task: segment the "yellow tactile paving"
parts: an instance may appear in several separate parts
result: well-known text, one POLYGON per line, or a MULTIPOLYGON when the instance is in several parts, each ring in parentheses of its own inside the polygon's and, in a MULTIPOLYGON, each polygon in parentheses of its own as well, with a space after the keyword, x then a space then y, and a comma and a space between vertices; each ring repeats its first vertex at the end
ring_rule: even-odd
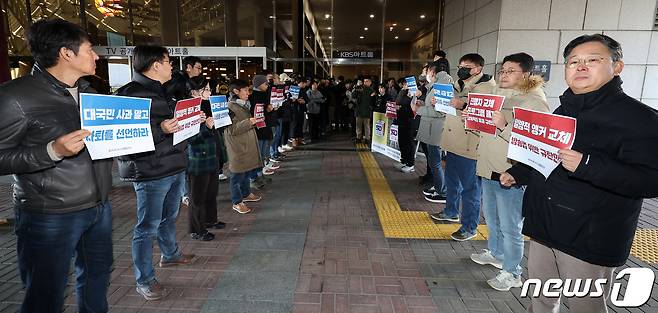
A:
MULTIPOLYGON (((368 180, 374 203, 386 238, 425 239, 450 239, 450 234, 458 229, 459 224, 434 224, 426 211, 402 211, 397 200, 372 153, 367 151, 368 146, 364 144, 357 144, 357 148, 365 150, 358 153, 368 180)), ((638 229, 630 253, 644 262, 652 264, 658 264, 658 229, 638 229)), ((486 240, 488 233, 486 225, 479 225, 477 230, 478 234, 474 240, 486 240)))
MULTIPOLYGON (((363 167, 372 193, 373 201, 377 210, 380 221, 386 237, 391 238, 428 239, 450 239, 450 235, 459 228, 458 224, 434 224, 426 211, 403 211, 400 207, 398 202, 377 162, 371 152, 363 151, 358 153, 363 167)), ((482 225, 478 227, 478 234, 475 239, 478 240, 486 240, 487 232, 486 226, 482 225)), ((364 144, 357 144, 358 149, 368 150, 368 146, 364 144)))
POLYGON ((638 229, 636 232, 633 244, 631 248, 631 254, 641 260, 645 262, 654 264, 658 264, 658 229, 638 229))

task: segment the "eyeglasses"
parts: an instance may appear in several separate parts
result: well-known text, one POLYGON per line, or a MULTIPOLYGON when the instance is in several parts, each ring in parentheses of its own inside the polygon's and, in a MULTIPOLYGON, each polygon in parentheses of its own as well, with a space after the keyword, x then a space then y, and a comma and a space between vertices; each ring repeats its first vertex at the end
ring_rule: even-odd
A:
POLYGON ((572 58, 565 62, 566 67, 570 69, 574 69, 578 67, 579 64, 583 64, 584 66, 589 68, 598 66, 598 65, 602 64, 602 62, 608 57, 594 56, 588 56, 581 59, 582 58, 572 58))
POLYGON ((506 70, 502 69, 497 72, 497 73, 499 76, 506 75, 510 75, 516 73, 521 73, 523 72, 518 70, 512 69, 506 70))

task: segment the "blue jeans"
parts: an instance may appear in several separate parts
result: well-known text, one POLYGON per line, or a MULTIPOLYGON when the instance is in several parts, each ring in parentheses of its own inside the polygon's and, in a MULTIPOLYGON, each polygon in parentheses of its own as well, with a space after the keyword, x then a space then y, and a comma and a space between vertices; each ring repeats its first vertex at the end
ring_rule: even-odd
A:
POLYGON ((433 185, 434 185, 436 191, 443 196, 446 192, 446 187, 444 183, 444 176, 443 169, 441 165, 441 147, 427 144, 427 148, 428 154, 427 156, 428 164, 432 172, 433 185))
POLYGON ((456 217, 459 213, 460 203, 461 205, 461 225, 460 232, 473 233, 476 231, 479 220, 481 200, 481 180, 476 174, 476 165, 477 161, 448 152, 446 158, 445 180, 446 184, 446 206, 444 210, 445 214, 451 217, 456 217))
POLYGON ((274 138, 272 143, 270 147, 270 155, 276 159, 279 155, 278 148, 281 144, 282 132, 283 125, 282 127, 283 122, 279 119, 277 123, 277 125, 274 129, 274 138))
POLYGON ((179 211, 185 184, 185 172, 176 174, 159 179, 133 183, 137 199, 137 222, 134 228, 134 233, 132 243, 132 256, 137 285, 148 285, 155 280, 155 275, 152 261, 153 247, 153 239, 157 239, 164 261, 178 260, 182 256, 176 241, 176 220, 179 211))
POLYGON ((269 161, 270 151, 272 140, 258 140, 258 145, 260 154, 262 161, 266 163, 269 161))
POLYGON ((236 173, 231 172, 230 177, 230 182, 231 198, 233 205, 238 204, 242 202, 244 198, 248 196, 251 193, 250 188, 249 174, 254 172, 249 170, 248 172, 236 173))
POLYGON ((503 187, 498 181, 482 178, 482 206, 487 226, 489 231, 488 248, 494 257, 503 261, 503 270, 519 276, 522 273, 521 262, 524 250, 524 245, 522 233, 521 234, 523 224, 522 207, 523 196, 525 189, 524 187, 513 187, 511 188, 503 187))
POLYGON ((70 268, 71 258, 75 255, 76 288, 78 312, 108 312, 107 293, 113 261, 112 240, 112 215, 110 202, 106 201, 94 207, 82 211, 60 214, 42 214, 27 212, 23 210, 16 210, 17 256, 21 279, 25 287, 25 296, 20 312, 63 312, 64 296, 70 268))

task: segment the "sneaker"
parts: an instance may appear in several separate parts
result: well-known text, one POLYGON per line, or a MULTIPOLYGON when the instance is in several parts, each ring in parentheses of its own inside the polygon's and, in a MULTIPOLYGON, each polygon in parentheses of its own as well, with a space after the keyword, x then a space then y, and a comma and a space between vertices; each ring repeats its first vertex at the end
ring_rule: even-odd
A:
POLYGON ((250 194, 242 200, 245 202, 257 202, 261 200, 263 198, 259 196, 257 196, 253 193, 250 193, 250 194))
POLYGON ((155 280, 148 285, 137 285, 136 288, 137 293, 143 296, 146 300, 150 301, 155 300, 159 300, 165 296, 165 291, 163 287, 155 280))
POLYGON ((458 230, 451 234, 451 238, 456 241, 458 241, 460 242, 469 240, 475 237, 476 236, 476 232, 470 233, 464 231, 458 230))
POLYGON ((280 160, 279 159, 274 157, 270 157, 269 160, 271 163, 272 164, 276 165, 276 164, 280 163, 280 160))
POLYGON ((441 195, 435 191, 434 190, 433 194, 425 196, 425 200, 435 203, 446 203, 446 197, 443 195, 441 195))
POLYGON ((224 174, 223 173, 218 175, 219 181, 224 181, 228 179, 228 177, 224 174))
POLYGON ((277 148, 277 151, 280 153, 285 153, 287 150, 284 149, 283 146, 281 146, 277 148))
POLYGON ((263 175, 273 175, 275 173, 274 170, 270 169, 266 167, 262 170, 263 175))
POLYGON ((423 189, 422 192, 424 196, 428 196, 432 195, 435 191, 435 187, 433 186, 431 186, 431 187, 423 189))
POLYGON ((442 210, 442 212, 430 214, 430 216, 433 220, 440 221, 446 221, 458 223, 460 220, 458 216, 454 217, 447 216, 447 214, 445 214, 442 210))
POLYGON ((271 162, 267 164, 265 168, 267 168, 271 170, 276 170, 280 168, 280 167, 277 163, 271 162))
POLYGON ((181 201, 185 206, 189 206, 189 197, 187 196, 183 196, 181 201))
POLYGON ((413 172, 415 171, 415 167, 413 166, 406 166, 406 165, 399 170, 403 172, 404 173, 408 173, 413 172))
POLYGON ((206 228, 213 229, 222 229, 226 227, 226 223, 225 223, 221 221, 218 221, 214 223, 206 223, 205 226, 206 228))
POLYGON ((241 203, 233 205, 233 210, 241 214, 246 214, 251 212, 251 209, 247 207, 244 203, 245 202, 241 202, 241 203))
POLYGON ((508 291, 512 288, 520 288, 523 284, 520 275, 516 276, 513 274, 503 270, 501 270, 498 275, 494 278, 487 280, 487 283, 494 289, 500 291, 508 291))
POLYGON ((182 265, 186 265, 192 263, 193 259, 195 255, 193 254, 183 254, 176 260, 165 261, 162 257, 159 263, 160 268, 161 267, 166 267, 182 265))
POLYGON ((289 145, 291 144, 287 144, 283 146, 282 145, 282 150, 283 148, 284 152, 286 152, 290 151, 294 149, 293 146, 289 145))
POLYGON ((491 265, 499 269, 502 269, 502 261, 501 261, 497 259, 492 255, 490 251, 485 249, 483 253, 477 254, 471 254, 470 259, 471 257, 471 260, 478 264, 483 265, 491 265))
POLYGON ((254 181, 251 181, 250 184, 250 189, 257 190, 259 190, 264 186, 258 182, 254 181))
POLYGON ((203 241, 210 241, 214 239, 215 237, 215 235, 207 231, 204 233, 191 233, 190 235, 192 239, 203 241))

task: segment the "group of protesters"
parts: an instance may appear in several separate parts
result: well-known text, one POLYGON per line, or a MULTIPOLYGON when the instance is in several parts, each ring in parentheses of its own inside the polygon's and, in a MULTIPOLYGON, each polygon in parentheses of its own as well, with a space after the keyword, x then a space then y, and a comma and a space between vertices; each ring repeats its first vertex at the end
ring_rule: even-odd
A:
MULTIPOLYGON (((120 178, 133 184, 137 199, 136 222, 131 245, 137 292, 149 301, 165 297, 164 289, 156 278, 152 258, 154 237, 160 246, 160 267, 190 264, 195 255, 183 253, 176 240, 176 221, 182 201, 189 206, 189 236, 200 241, 214 240, 212 230, 226 227, 218 218, 216 199, 220 181, 228 179, 233 211, 244 215, 255 210, 246 204, 263 199, 255 191, 265 189, 290 149, 321 138, 334 129, 351 129, 355 142, 369 143, 372 112, 385 112, 387 101, 396 103, 401 158, 399 168, 405 173, 413 172, 417 140, 427 159, 427 174, 420 178, 430 185, 421 191, 428 201, 447 204, 443 210, 430 216, 438 222, 461 222, 461 227, 451 237, 460 242, 476 237, 481 207, 488 230, 488 250, 471 255, 473 262, 502 270, 486 282, 497 291, 522 286, 523 234, 531 237, 528 271, 531 278, 605 278, 611 280, 614 269, 624 264, 628 257, 643 198, 658 196, 658 113, 623 92, 619 76, 624 66, 620 44, 606 35, 583 35, 571 41, 564 49, 566 90, 555 114, 577 118, 576 138, 572 148, 560 150, 561 165, 547 178, 529 166, 508 160, 507 150, 514 121, 514 107, 549 112, 542 77, 532 74, 533 56, 522 52, 505 56, 496 77, 484 71, 485 60, 480 54, 468 53, 460 57, 455 81, 450 75, 445 53, 439 50, 418 76, 418 89, 411 93, 406 79, 389 79, 375 87, 371 78, 353 81, 311 80, 266 72, 249 80, 234 79, 230 84, 227 103, 231 124, 216 128, 209 99, 217 92, 216 83, 203 77, 201 59, 186 57, 183 71, 174 71, 166 47, 152 45, 136 46, 133 51, 133 80, 116 91, 116 95, 151 99, 150 122, 155 150, 117 157, 120 178), (463 115, 470 92, 506 96, 502 109, 492 115, 496 135, 484 135, 465 127, 463 115), (182 129, 174 115, 176 101, 194 97, 201 97, 200 133, 175 145, 172 134, 182 129), (447 115, 434 109, 435 99, 432 90, 435 83, 452 84, 455 92, 450 104, 459 114, 447 115), (286 91, 281 105, 271 102, 273 89, 286 91)), ((80 129, 79 93, 95 93, 83 77, 94 74, 97 58, 87 33, 75 24, 59 19, 34 22, 28 32, 28 42, 35 61, 32 73, 0 86, 0 174, 14 174, 18 263, 26 288, 23 312, 42 312, 62 309, 71 257, 75 256, 77 301, 80 312, 108 312, 107 293, 112 263, 112 219, 109 193, 112 186, 112 159, 92 160, 83 141, 91 132, 80 129)), ((605 310, 606 298, 570 298, 571 309, 580 312, 605 310)), ((559 298, 538 297, 532 300, 532 312, 550 312, 559 308, 559 298)))

